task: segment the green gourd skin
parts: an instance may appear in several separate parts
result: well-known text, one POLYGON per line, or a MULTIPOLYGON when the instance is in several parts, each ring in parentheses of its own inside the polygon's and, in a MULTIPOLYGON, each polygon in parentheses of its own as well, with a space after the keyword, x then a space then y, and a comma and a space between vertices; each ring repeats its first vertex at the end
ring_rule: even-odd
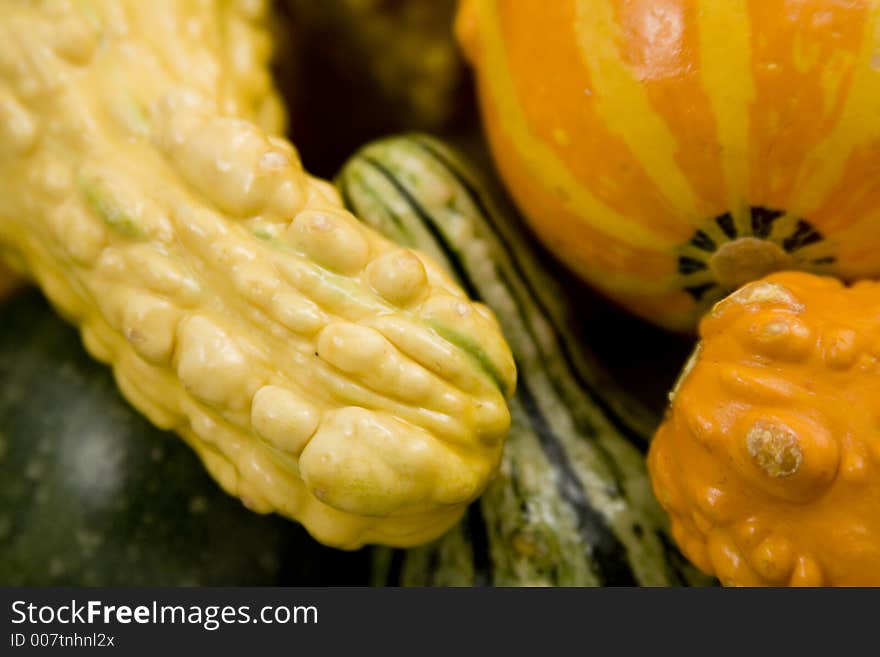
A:
POLYGON ((477 585, 517 586, 696 585, 707 583, 673 547, 664 516, 650 489, 642 453, 656 420, 618 388, 574 335, 569 303, 511 215, 499 213, 481 181, 461 156, 433 138, 419 134, 379 140, 364 147, 344 166, 336 181, 343 199, 355 215, 398 243, 432 255, 450 271, 470 296, 488 305, 497 315, 515 357, 519 374, 517 392, 510 404, 512 422, 500 471, 478 503, 471 506, 466 519, 434 544, 405 551, 375 550, 373 582, 379 584, 462 586, 477 585))
POLYGON ((221 490, 203 468, 195 454, 174 435, 155 428, 120 397, 109 369, 93 361, 84 351, 74 330, 57 317, 37 293, 31 290, 0 304, 0 586, 58 586, 297 585, 364 584, 368 580, 366 554, 341 552, 320 546, 297 524, 278 516, 256 515, 221 490))

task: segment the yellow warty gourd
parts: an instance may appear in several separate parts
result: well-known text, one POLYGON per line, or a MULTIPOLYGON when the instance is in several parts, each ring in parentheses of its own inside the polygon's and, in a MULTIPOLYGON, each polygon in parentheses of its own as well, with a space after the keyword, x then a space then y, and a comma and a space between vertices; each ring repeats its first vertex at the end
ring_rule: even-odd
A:
POLYGON ((284 119, 265 66, 272 47, 263 28, 263 2, 95 0, 88 2, 0 2, 0 252, 8 263, 35 280, 62 314, 78 325, 90 354, 111 364, 124 395, 157 425, 183 435, 222 486, 258 512, 276 511, 299 521, 321 542, 350 549, 371 542, 405 546, 427 541, 451 526, 486 484, 498 463, 509 420, 505 399, 516 385, 514 363, 493 314, 467 297, 432 260, 384 240, 345 211, 331 186, 304 173, 294 148, 279 135, 284 119))

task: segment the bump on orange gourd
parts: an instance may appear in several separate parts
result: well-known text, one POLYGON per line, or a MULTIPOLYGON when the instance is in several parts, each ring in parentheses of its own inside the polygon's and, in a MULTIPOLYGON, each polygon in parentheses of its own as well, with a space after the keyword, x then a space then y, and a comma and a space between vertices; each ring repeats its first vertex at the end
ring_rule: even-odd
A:
POLYGON ((704 572, 716 575, 725 585, 880 585, 880 298, 880 283, 866 280, 848 288, 835 279, 797 272, 782 272, 748 284, 717 304, 700 324, 701 343, 671 395, 671 407, 650 448, 648 463, 655 494, 671 517, 674 538, 687 557, 704 572))
POLYGON ((575 271, 625 307, 665 327, 691 331, 704 312, 727 293, 774 270, 806 270, 851 280, 880 275, 880 129, 880 64, 874 43, 880 24, 880 4, 863 0, 836 3, 831 0, 729 0, 721 3, 681 0, 462 0, 457 21, 459 39, 475 70, 483 121, 501 175, 538 236, 575 271))

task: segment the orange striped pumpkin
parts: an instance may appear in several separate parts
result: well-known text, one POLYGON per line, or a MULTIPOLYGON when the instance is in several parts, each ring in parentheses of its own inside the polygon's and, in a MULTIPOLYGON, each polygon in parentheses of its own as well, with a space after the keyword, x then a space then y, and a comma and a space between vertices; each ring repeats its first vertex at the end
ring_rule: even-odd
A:
POLYGON ((737 286, 779 269, 800 269, 852 279, 880 275, 880 2, 854 0, 462 0, 457 21, 458 36, 475 69, 483 118, 496 161, 509 189, 541 239, 575 271, 633 312, 672 329, 691 330, 708 307, 737 286))

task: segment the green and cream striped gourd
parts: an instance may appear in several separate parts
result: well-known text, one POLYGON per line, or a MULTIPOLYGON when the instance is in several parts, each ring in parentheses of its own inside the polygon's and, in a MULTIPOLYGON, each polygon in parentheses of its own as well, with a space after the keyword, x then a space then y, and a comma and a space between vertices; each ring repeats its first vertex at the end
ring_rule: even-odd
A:
POLYGON ((336 182, 346 204, 356 215, 396 242, 431 254, 451 271, 465 290, 494 309, 516 358, 519 376, 517 393, 510 404, 512 424, 500 472, 478 504, 473 504, 466 519, 437 542, 407 551, 376 551, 374 582, 409 585, 665 585, 701 583, 705 581, 685 564, 668 539, 664 515, 652 496, 641 449, 653 426, 653 418, 618 389, 571 332, 571 311, 558 284, 519 232, 520 226, 498 212, 471 168, 449 148, 425 135, 410 135, 373 142, 357 153, 343 168, 336 182))

